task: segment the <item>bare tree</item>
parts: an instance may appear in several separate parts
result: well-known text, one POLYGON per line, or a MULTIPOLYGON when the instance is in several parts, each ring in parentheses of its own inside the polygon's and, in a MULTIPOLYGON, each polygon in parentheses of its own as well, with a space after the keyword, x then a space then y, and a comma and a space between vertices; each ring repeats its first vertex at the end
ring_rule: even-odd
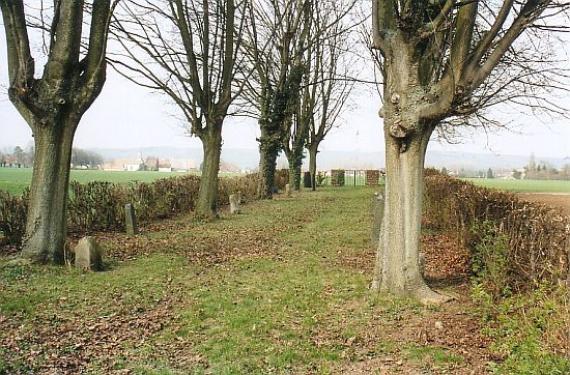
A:
POLYGON ((222 143, 222 128, 231 105, 241 92, 247 76, 239 52, 246 21, 245 14, 249 7, 249 1, 241 1, 236 5, 235 0, 195 1, 177 0, 145 1, 129 0, 121 7, 126 17, 118 20, 115 32, 123 51, 113 56, 112 62, 118 71, 137 84, 159 91, 168 96, 182 112, 190 133, 202 140, 204 156, 196 215, 209 220, 217 215, 218 176, 222 143))
POLYGON ((56 0, 51 8, 40 7, 42 23, 37 23, 37 6, 30 10, 23 0, 0 0, 6 36, 9 79, 9 98, 33 131, 35 146, 34 165, 27 222, 22 255, 40 263, 52 262, 63 263, 63 251, 66 238, 66 208, 71 152, 74 134, 83 115, 100 93, 106 78, 106 64, 105 57, 110 19, 116 1, 98 0, 91 3, 80 0, 56 0), (36 77, 36 69, 28 31, 30 23, 42 32, 45 41, 46 61, 40 78, 36 77), (91 15, 89 36, 85 42, 82 38, 84 19, 88 11, 91 15), (48 13, 52 16, 46 21, 48 13))
POLYGON ((373 48, 380 52, 376 55, 383 78, 383 107, 379 114, 384 118, 387 175, 385 213, 374 278, 373 287, 414 296, 425 303, 439 303, 448 298, 429 289, 421 275, 418 262, 419 256, 424 158, 429 140, 433 131, 445 125, 453 126, 486 119, 484 108, 503 102, 557 110, 543 95, 544 89, 557 85, 558 77, 540 39, 547 36, 549 30, 559 29, 555 15, 566 11, 568 4, 561 1, 544 0, 504 1, 500 2, 481 0, 467 1, 445 0, 439 1, 373 0, 372 25, 373 48))
POLYGON ((340 116, 347 107, 349 97, 355 87, 356 81, 353 77, 351 65, 355 62, 350 56, 349 45, 351 41, 350 28, 343 27, 342 23, 337 23, 327 32, 327 36, 315 45, 316 53, 315 66, 311 70, 313 89, 307 95, 312 99, 306 100, 310 103, 307 108, 308 128, 308 137, 306 143, 306 147, 309 153, 309 170, 311 177, 311 189, 316 191, 317 155, 321 143, 338 122, 340 116))
POLYGON ((261 134, 259 138, 260 162, 259 170, 260 174, 258 193, 260 198, 270 199, 273 195, 276 161, 286 135, 289 130, 306 67, 305 53, 307 49, 311 24, 311 10, 313 5, 311 0, 264 0, 257 3, 251 12, 252 26, 249 30, 248 53, 252 62, 254 74, 250 83, 248 83, 247 97, 252 105, 256 108, 261 134))

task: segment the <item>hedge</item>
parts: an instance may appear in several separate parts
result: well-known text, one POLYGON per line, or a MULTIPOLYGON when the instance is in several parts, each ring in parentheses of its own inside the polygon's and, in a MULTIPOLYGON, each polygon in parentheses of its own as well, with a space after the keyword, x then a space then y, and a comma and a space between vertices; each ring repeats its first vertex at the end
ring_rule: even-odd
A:
POLYGON ((513 194, 476 186, 472 183, 429 172, 426 177, 424 216, 424 224, 432 228, 451 232, 470 249, 474 249, 480 239, 480 234, 472 230, 483 223, 492 223, 499 234, 506 236, 508 243, 507 265, 508 269, 509 286, 514 289, 523 289, 541 282, 557 283, 570 281, 570 217, 547 205, 523 201, 513 194))
MULTIPOLYGON (((100 231, 123 231, 125 226, 124 217, 124 207, 126 203, 132 203, 136 210, 138 222, 144 224, 155 220, 167 218, 185 212, 193 211, 197 199, 200 180, 200 176, 188 175, 184 176, 160 179, 150 183, 137 183, 121 184, 99 181, 82 184, 75 182, 70 182, 70 191, 68 203, 68 227, 70 232, 85 233, 100 231)), ((20 197, 12 196, 6 192, 0 191, 0 230, 3 234, 6 242, 12 245, 19 245, 24 235, 27 209, 27 193, 20 197)), ((257 174, 252 174, 244 177, 219 178, 219 185, 218 204, 221 206, 229 204, 229 195, 240 192, 243 200, 250 201, 256 199, 257 181, 257 174)), ((275 178, 278 189, 284 189, 282 178, 275 178)))

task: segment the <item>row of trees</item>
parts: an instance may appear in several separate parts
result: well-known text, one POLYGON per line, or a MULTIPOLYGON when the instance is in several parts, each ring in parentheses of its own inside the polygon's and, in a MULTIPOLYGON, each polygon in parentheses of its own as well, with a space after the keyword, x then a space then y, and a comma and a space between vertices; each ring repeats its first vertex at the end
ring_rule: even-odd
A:
POLYGON ((316 156, 319 145, 330 130, 344 107, 353 84, 343 63, 347 53, 351 27, 347 22, 355 3, 300 0, 243 1, 236 3, 232 0, 203 1, 162 0, 158 1, 124 1, 110 28, 120 49, 108 58, 122 75, 139 85, 157 90, 167 95, 183 114, 189 133, 202 140, 204 156, 200 194, 197 206, 197 215, 206 218, 216 217, 216 195, 222 141, 222 130, 227 117, 234 115, 252 116, 258 120, 260 131, 259 143, 261 176, 258 191, 260 198, 272 198, 277 155, 284 150, 291 168, 291 185, 300 189, 300 173, 304 147, 309 146, 312 164, 316 166, 316 156))
POLYGON ((22 149, 20 146, 16 146, 11 153, 7 152, 0 152, 0 167, 15 167, 20 168, 31 167, 33 164, 33 156, 34 152, 32 147, 27 150, 22 149))
MULTIPOLYGON (((558 169, 549 164, 545 162, 538 162, 537 164, 534 154, 531 154, 528 165, 524 167, 524 179, 547 180, 570 180, 570 164, 565 164, 562 168, 558 169)), ((522 172, 518 172, 519 178, 522 178, 523 176, 522 172)))
POLYGON ((196 216, 208 219, 216 217, 217 188, 222 142, 222 129, 227 116, 244 115, 257 117, 261 132, 259 140, 261 155, 259 197, 272 198, 277 154, 284 149, 293 168, 292 181, 298 187, 303 148, 309 146, 314 166, 318 147, 342 111, 352 87, 341 64, 347 52, 350 31, 349 18, 355 2, 296 0, 237 1, 232 0, 198 1, 176 0, 115 0, 93 1, 57 0, 52 5, 42 4, 39 8, 20 0, 0 2, 6 36, 8 56, 9 98, 32 129, 35 145, 34 168, 31 186, 27 231, 23 244, 23 254, 37 261, 61 263, 65 238, 65 207, 74 133, 83 115, 98 96, 105 82, 108 63, 134 83, 166 94, 182 113, 190 134, 202 140, 204 156, 196 216), (36 69, 34 50, 44 51, 43 69, 36 69), (33 45, 32 40, 42 40, 41 49, 33 45), (113 53, 106 53, 109 42, 113 47, 113 53))
MULTIPOLYGON (((34 162, 34 155, 35 151, 34 147, 30 147, 25 150, 18 146, 16 146, 12 153, 0 152, 0 167, 7 167, 28 168, 33 166, 34 162)), ((97 168, 103 164, 103 157, 99 154, 95 152, 81 149, 73 148, 71 155, 71 166, 75 168, 88 169, 93 169, 97 168)))
MULTIPOLYGON (((326 128, 340 114, 352 85, 335 85, 347 74, 343 61, 350 46, 350 30, 358 22, 348 16, 356 2, 324 0, 212 0, 95 0, 56 0, 49 10, 26 6, 23 0, 0 1, 7 41, 10 99, 33 130, 35 142, 34 169, 23 254, 37 261, 62 263, 65 237, 65 207, 73 136, 82 116, 98 96, 105 82, 107 61, 135 83, 164 93, 177 105, 189 126, 189 132, 202 140, 205 155, 197 214, 206 217, 214 217, 223 123, 229 115, 243 114, 257 117, 260 128, 260 197, 271 198, 276 156, 285 149, 296 180, 303 147, 308 146, 315 156, 326 128), (45 66, 37 71, 30 47, 29 24, 44 35, 45 66), (106 54, 110 32, 119 52, 106 54)), ((429 140, 434 130, 443 133, 457 125, 489 121, 484 110, 493 105, 507 102, 536 109, 560 109, 541 95, 561 79, 543 42, 550 31, 564 28, 557 23, 569 4, 561 0, 458 1, 372 0, 372 8, 364 10, 371 19, 371 48, 382 89, 383 107, 379 113, 384 122, 387 180, 383 227, 377 258, 373 287, 415 296, 428 304, 446 299, 427 286, 419 270, 419 252, 424 158, 429 140)))

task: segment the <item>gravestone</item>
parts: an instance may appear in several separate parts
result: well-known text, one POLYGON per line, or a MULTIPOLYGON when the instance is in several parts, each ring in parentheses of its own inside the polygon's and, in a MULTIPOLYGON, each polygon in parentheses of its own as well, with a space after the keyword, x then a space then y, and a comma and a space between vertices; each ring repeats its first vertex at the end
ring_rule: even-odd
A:
POLYGON ((134 206, 129 203, 125 205, 125 215, 126 233, 129 235, 134 235, 138 234, 138 231, 136 221, 136 216, 134 206))
POLYGON ((376 192, 374 195, 372 204, 373 216, 373 224, 371 236, 371 242, 374 249, 378 248, 381 231, 383 218, 384 214, 384 197, 382 193, 376 192))
POLYGON ((98 244, 93 237, 88 236, 81 239, 75 248, 75 266, 85 271, 103 271, 103 250, 98 244))
POLYGON ((331 170, 331 186, 339 187, 345 185, 345 170, 331 170))
POLYGON ((376 186, 379 184, 380 172, 379 170, 366 170, 366 183, 365 181, 366 186, 376 186))
POLYGON ((238 194, 231 194, 229 197, 230 209, 230 213, 233 214, 239 214, 241 211, 240 205, 241 203, 241 198, 240 193, 236 193, 238 194))
POLYGON ((287 184, 285 186, 285 194, 287 197, 291 197, 291 191, 290 186, 291 185, 287 184))

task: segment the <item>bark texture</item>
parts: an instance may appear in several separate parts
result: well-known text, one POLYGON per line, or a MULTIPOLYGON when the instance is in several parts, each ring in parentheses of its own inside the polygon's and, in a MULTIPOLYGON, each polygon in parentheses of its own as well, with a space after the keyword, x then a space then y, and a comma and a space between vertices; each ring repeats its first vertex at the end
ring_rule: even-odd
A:
POLYGON ((280 148, 279 147, 279 143, 280 143, 272 132, 268 131, 266 126, 261 125, 261 136, 259 139, 259 146, 260 158, 259 171, 260 175, 257 194, 260 199, 272 199, 275 188, 275 183, 276 163, 280 148))
POLYGON ((211 220, 217 217, 218 183, 218 177, 220 166, 220 161, 222 142, 222 123, 207 125, 208 131, 203 134, 201 138, 203 146, 203 161, 201 178, 196 209, 196 216, 201 219, 211 220))
POLYGON ((72 118, 34 129, 35 152, 34 165, 29 200, 28 217, 26 227, 26 233, 23 240, 23 256, 39 263, 52 262, 58 264, 64 264, 64 255, 63 251, 66 240, 66 207, 67 203, 71 153, 74 133, 79 122, 72 118))
POLYGON ((311 177, 311 187, 312 191, 316 191, 317 179, 316 175, 317 173, 317 162, 318 144, 317 146, 311 147, 309 149, 309 170, 311 177))

